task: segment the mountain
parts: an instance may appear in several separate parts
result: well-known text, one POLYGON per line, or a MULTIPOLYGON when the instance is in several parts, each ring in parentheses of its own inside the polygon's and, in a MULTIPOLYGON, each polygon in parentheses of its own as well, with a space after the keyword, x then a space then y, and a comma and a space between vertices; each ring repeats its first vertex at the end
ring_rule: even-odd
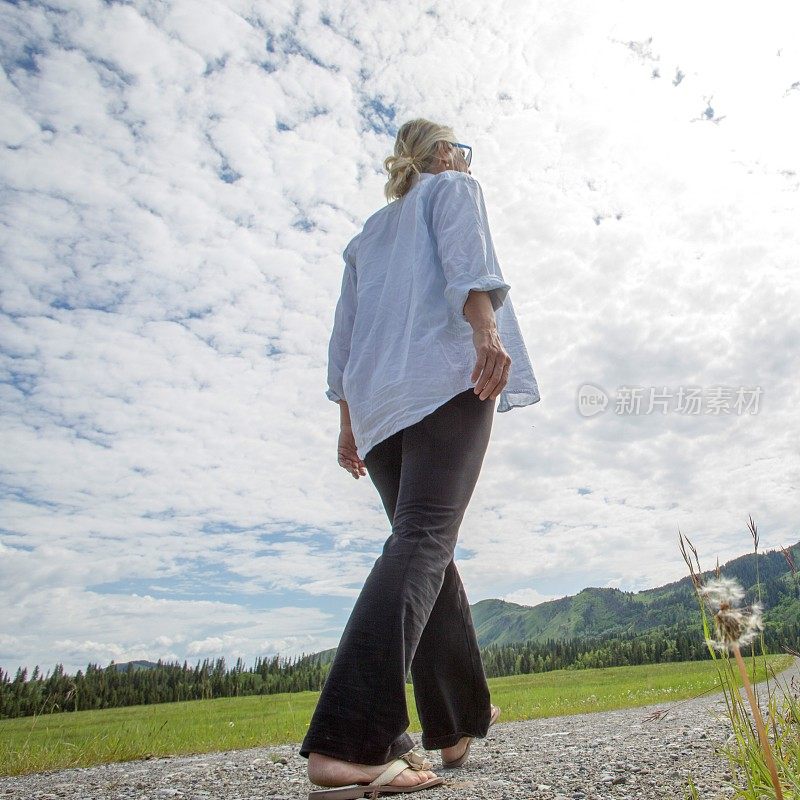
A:
MULTIPOLYGON (((470 606, 480 647, 531 641, 545 642, 549 639, 566 639, 640 633, 678 625, 692 627, 700 625, 699 607, 689 575, 681 579, 656 588, 631 593, 608 587, 588 587, 576 594, 528 607, 497 599, 486 599, 470 606)), ((778 549, 758 554, 758 575, 760 582, 765 626, 778 625, 785 621, 797 622, 800 616, 800 574, 794 576, 783 554, 778 549)), ((722 576, 736 578, 746 591, 742 604, 749 605, 759 599, 756 577, 756 555, 752 553, 731 560, 719 568, 722 576)), ((336 647, 304 657, 323 664, 333 660, 336 647)), ((800 542, 787 548, 800 570, 800 542)), ((700 573, 703 584, 715 576, 715 570, 700 573)))
POLYGON ((137 660, 133 661, 125 662, 114 665, 117 671, 122 672, 132 671, 138 669, 144 669, 149 670, 158 667, 159 663, 143 660, 137 660))
MULTIPOLYGON (((697 625, 699 620, 699 609, 691 578, 687 577, 663 586, 634 593, 612 588, 588 587, 575 595, 541 603, 531 607, 494 599, 484 600, 470 606, 480 647, 518 642, 638 633, 676 624, 697 625)), ((800 589, 782 552, 776 550, 757 555, 765 622, 800 618, 800 589)), ((747 591, 742 604, 747 605, 758 600, 755 554, 748 554, 729 561, 719 569, 723 576, 736 578, 747 591)), ((800 565, 800 543, 786 549, 792 553, 795 564, 800 565)), ((701 573, 703 583, 715 576, 712 570, 701 573)))

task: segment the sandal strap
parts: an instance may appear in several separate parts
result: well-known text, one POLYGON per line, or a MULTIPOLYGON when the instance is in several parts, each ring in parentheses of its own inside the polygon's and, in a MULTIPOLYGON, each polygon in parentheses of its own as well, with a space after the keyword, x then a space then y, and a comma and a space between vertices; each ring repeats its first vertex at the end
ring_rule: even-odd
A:
POLYGON ((433 765, 428 759, 418 753, 416 750, 413 749, 399 757, 407 761, 407 762, 411 768, 418 771, 431 769, 433 765))
POLYGON ((412 749, 406 753, 400 756, 390 763, 388 767, 365 788, 369 788, 390 783, 399 774, 406 769, 410 769, 418 771, 431 769, 432 763, 412 749))

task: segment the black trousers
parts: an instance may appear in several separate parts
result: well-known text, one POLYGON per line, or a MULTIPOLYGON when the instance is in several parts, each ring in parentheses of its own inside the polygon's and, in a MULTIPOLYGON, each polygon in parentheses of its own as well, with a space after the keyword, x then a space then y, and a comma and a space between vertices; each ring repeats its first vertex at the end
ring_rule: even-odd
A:
POLYGON ((306 758, 312 752, 363 764, 383 764, 412 749, 415 743, 406 732, 409 722, 405 690, 406 677, 410 670, 425 750, 454 746, 462 736, 486 737, 490 718, 490 697, 466 594, 453 558, 460 524, 478 479, 491 431, 495 400, 481 400, 471 388, 455 396, 422 419, 373 446, 364 460, 367 471, 378 491, 393 529, 365 582, 349 618, 299 753, 306 758))

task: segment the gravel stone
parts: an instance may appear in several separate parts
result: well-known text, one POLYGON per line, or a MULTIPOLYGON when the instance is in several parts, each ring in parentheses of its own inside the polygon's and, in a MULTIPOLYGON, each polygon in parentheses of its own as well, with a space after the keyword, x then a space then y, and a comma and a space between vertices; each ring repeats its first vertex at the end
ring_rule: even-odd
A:
MULTIPOLYGON (((703 800, 728 800, 732 791, 721 786, 722 779, 730 778, 725 759, 714 752, 733 736, 722 692, 682 701, 672 701, 634 708, 514 722, 497 721, 486 739, 474 741, 467 764, 459 770, 439 771, 440 753, 417 748, 433 762, 434 770, 445 776, 445 784, 413 795, 420 800, 643 800, 672 800, 683 797, 686 776, 691 774, 703 800), (656 711, 667 712, 656 719, 647 719, 656 711)), ((189 800, 297 800, 316 787, 307 780, 307 760, 299 756, 299 744, 183 756, 172 756, 0 778, 0 798, 18 800, 162 800, 173 797, 189 800)), ((777 678, 783 688, 787 687, 792 676, 800 677, 800 657, 777 678)), ((767 705, 766 684, 754 687, 763 713, 767 705)))

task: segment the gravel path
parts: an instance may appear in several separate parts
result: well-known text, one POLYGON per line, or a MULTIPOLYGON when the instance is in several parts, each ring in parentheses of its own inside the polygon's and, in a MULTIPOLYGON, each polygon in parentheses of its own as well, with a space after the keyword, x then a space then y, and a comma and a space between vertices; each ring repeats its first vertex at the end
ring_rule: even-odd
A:
MULTIPOLYGON (((459 770, 439 772, 447 779, 443 785, 412 795, 420 800, 510 800, 517 797, 529 800, 683 800, 685 775, 692 774, 704 800, 722 800, 728 797, 719 784, 726 771, 724 758, 714 754, 714 748, 725 743, 731 732, 722 692, 686 701, 675 701, 628 709, 505 723, 500 719, 486 739, 474 741, 467 764, 459 770), (656 711, 669 711, 655 719, 647 720, 656 711)), ((34 774, 29 776, 0 778, 0 799, 41 800, 161 800, 173 798, 205 800, 305 800, 313 786, 306 778, 306 760, 298 755, 298 744, 188 756, 177 756, 34 774)), ((778 677, 781 686, 788 687, 792 676, 800 683, 800 657, 778 677)), ((766 708, 766 684, 755 687, 762 711, 766 708)), ((438 751, 427 754, 436 769, 440 761, 438 751)))

